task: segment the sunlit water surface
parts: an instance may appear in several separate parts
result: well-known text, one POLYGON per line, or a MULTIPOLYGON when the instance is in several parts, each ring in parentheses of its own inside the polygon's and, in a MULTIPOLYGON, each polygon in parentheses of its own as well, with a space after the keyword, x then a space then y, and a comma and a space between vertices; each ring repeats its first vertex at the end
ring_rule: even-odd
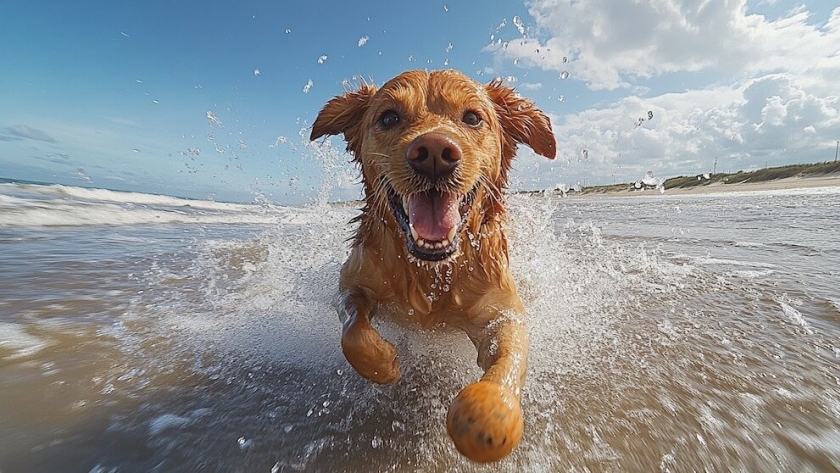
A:
POLYGON ((653 195, 618 199, 568 199, 540 196, 510 196, 513 270, 528 312, 531 347, 528 382, 524 395, 526 435, 509 459, 487 468, 460 457, 447 437, 443 421, 451 398, 480 375, 471 343, 456 331, 416 332, 383 322, 380 330, 399 347, 404 377, 395 386, 377 386, 358 377, 342 356, 338 345, 339 323, 332 306, 339 269, 348 252, 349 220, 358 212, 352 206, 254 207, 55 187, 2 185, 0 191, 0 472, 263 471, 830 471, 840 469, 840 189, 682 197, 653 195))

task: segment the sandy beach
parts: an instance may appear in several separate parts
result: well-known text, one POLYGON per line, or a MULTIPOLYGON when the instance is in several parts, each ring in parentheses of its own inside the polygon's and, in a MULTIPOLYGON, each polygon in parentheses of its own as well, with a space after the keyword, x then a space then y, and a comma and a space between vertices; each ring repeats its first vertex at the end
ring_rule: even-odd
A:
MULTIPOLYGON (((759 182, 746 182, 731 184, 726 184, 718 182, 706 185, 700 185, 688 188, 673 188, 664 190, 664 195, 685 195, 708 194, 783 190, 790 189, 840 186, 840 175, 835 174, 812 177, 795 177, 759 182)), ((567 196, 575 198, 639 196, 646 195, 658 195, 662 193, 658 190, 646 190, 642 191, 629 189, 624 191, 579 193, 571 192, 567 196)))

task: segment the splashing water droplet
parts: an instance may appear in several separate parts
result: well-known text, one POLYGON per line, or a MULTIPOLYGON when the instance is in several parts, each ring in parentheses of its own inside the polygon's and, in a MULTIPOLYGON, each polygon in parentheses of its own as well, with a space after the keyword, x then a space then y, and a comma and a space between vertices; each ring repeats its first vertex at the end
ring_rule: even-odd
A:
POLYGON ((322 64, 327 60, 328 56, 326 55, 322 55, 317 59, 317 62, 318 64, 322 64))
POLYGON ((444 4, 443 7, 444 11, 447 12, 449 11, 449 9, 448 5, 444 4))
POLYGON ((564 102, 565 98, 565 96, 564 95, 560 95, 558 98, 558 99, 560 102, 564 102))
POLYGON ((568 61, 568 57, 566 56, 565 56, 562 58, 562 62, 565 63, 569 62, 568 61))
POLYGON ((653 116, 653 112, 652 111, 648 111, 648 119, 651 120, 652 120, 653 116))
POLYGON ((290 34, 291 33, 291 29, 290 28, 286 28, 285 31, 286 34, 290 34))
POLYGON ((449 52, 454 48, 453 43, 449 42, 451 43, 448 43, 445 49, 445 52, 449 52))
POLYGON ((584 159, 588 159, 589 155, 589 153, 587 149, 583 149, 581 153, 583 158, 584 159))
POLYGON ((253 73, 254 75, 255 76, 259 76, 261 73, 259 69, 254 69, 253 73))
POLYGON ((307 82, 304 86, 302 91, 304 92, 302 93, 308 93, 312 87, 313 85, 313 81, 310 79, 309 78, 307 82))
POLYGON ((365 45, 368 41, 369 40, 369 36, 366 35, 366 36, 361 37, 358 41, 358 47, 361 47, 365 45))
POLYGON ((448 66, 450 63, 449 57, 448 59, 447 57, 444 61, 444 66, 448 66))
POLYGON ((525 29, 524 24, 521 18, 517 15, 513 17, 512 21, 521 35, 525 36, 525 29))
POLYGON ((560 78, 565 80, 566 79, 568 78, 570 74, 569 73, 567 70, 561 71, 560 78))
POLYGON ((513 63, 514 65, 518 65, 519 61, 519 59, 517 58, 515 59, 514 59, 513 63))

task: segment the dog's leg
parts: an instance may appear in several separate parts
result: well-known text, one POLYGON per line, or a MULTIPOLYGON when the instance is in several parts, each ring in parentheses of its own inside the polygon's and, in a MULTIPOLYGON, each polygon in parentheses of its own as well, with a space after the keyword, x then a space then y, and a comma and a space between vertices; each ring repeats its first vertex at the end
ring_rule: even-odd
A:
POLYGON ((361 376, 380 384, 394 383, 399 379, 400 375, 399 363, 396 357, 396 349, 393 344, 383 339, 371 324, 370 318, 371 302, 360 289, 350 289, 341 292, 338 308, 340 318, 343 323, 341 342, 342 350, 347 360, 361 376))
POLYGON ((523 421, 520 403, 522 389, 524 385, 527 360, 527 332, 522 320, 501 314, 498 318, 485 325, 467 331, 478 350, 478 364, 486 371, 481 379, 469 385, 461 391, 451 404, 447 417, 447 430, 459 451, 474 461, 487 462, 499 460, 508 454, 517 446, 523 435, 523 421))

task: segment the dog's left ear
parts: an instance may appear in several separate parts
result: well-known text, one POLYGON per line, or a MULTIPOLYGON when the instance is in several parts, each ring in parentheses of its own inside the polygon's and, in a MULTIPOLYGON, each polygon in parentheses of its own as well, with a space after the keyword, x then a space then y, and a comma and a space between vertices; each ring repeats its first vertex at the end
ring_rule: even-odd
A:
POLYGON ((377 92, 376 86, 362 83, 358 91, 348 92, 341 96, 336 96, 325 105, 319 113, 313 125, 310 137, 310 142, 326 135, 332 135, 343 134, 347 145, 347 151, 354 153, 354 159, 358 159, 361 144, 360 137, 362 119, 369 106, 371 97, 377 92))
POLYGON ((556 155, 556 140, 552 130, 549 118, 530 101, 520 96, 511 88, 504 85, 501 79, 495 79, 484 87, 494 104, 496 112, 499 118, 505 140, 503 154, 506 159, 512 159, 515 153, 516 143, 528 144, 536 153, 553 160, 556 155))

